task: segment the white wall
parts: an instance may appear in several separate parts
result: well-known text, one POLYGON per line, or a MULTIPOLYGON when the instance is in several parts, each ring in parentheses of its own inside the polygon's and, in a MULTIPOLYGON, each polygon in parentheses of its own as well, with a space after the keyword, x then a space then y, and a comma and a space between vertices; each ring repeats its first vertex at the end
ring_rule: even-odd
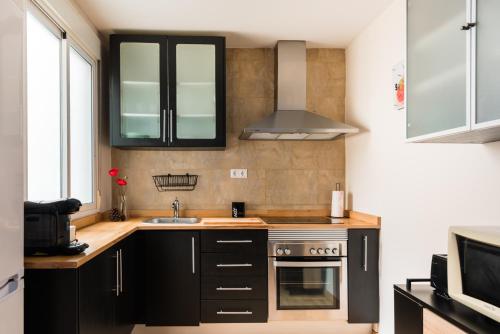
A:
POLYGON ((73 35, 85 50, 97 59, 101 59, 101 42, 97 30, 77 5, 76 5, 70 0, 33 0, 37 3, 49 14, 55 19, 69 32, 73 35))
POLYGON ((407 277, 429 277, 431 254, 447 251, 447 230, 450 225, 484 225, 500 223, 500 143, 479 145, 441 144, 405 144, 404 139, 404 111, 395 111, 392 106, 392 66, 404 57, 404 33, 403 0, 395 0, 391 6, 360 33, 346 50, 347 77, 346 82, 346 120, 365 129, 361 134, 346 139, 346 177, 347 189, 353 196, 353 209, 382 216, 381 247, 381 333, 393 333, 393 283, 403 283, 407 277))

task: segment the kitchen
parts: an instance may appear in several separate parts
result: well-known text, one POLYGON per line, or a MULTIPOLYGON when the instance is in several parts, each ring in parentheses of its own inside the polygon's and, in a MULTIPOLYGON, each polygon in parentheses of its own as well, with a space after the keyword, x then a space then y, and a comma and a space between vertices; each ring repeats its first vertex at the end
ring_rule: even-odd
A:
MULTIPOLYGON (((124 2, 118 4, 111 1, 2 0, 2 49, 2 110, 1 151, 7 167, 2 172, 2 241, 10 244, 0 259, 2 277, 14 274, 1 289, 10 292, 0 302, 1 323, 0 333, 302 333, 307 329, 320 333, 406 333, 400 326, 399 292, 418 302, 398 285, 408 278, 429 277, 432 254, 447 253, 449 227, 459 225, 498 225, 497 196, 499 187, 498 128, 494 115, 469 117, 471 105, 470 85, 457 88, 438 80, 443 92, 459 93, 452 99, 433 96, 436 105, 454 102, 455 116, 442 112, 448 121, 413 111, 434 108, 418 99, 419 73, 426 73, 431 39, 419 39, 429 24, 452 15, 440 7, 435 17, 423 18, 428 0, 420 7, 413 1, 319 1, 315 6, 299 0, 296 8, 277 2, 192 3, 124 2), (49 224, 55 210, 64 223, 60 232, 64 246, 51 256, 31 255, 40 250, 40 223, 49 224), (393 69, 401 61, 407 66, 406 109, 394 107, 393 69), (79 199, 83 204, 64 202, 49 206, 37 202, 70 197, 79 199), (463 144, 423 144, 419 141, 458 142, 463 144), (33 207, 21 208, 25 199, 36 203, 33 207)), ((454 63, 473 64, 457 52, 474 28, 471 14, 456 1, 450 1, 458 13, 439 32, 462 33, 453 44, 442 45, 442 52, 454 48, 454 63)), ((474 325, 443 314, 433 305, 423 307, 464 332, 487 332, 499 324, 485 319, 474 325)), ((483 101, 495 101, 477 81, 478 110, 495 108, 483 101)), ((477 74, 489 79, 481 64, 491 62, 477 55, 477 74)), ((460 300, 483 318, 486 313, 460 300)), ((472 82, 464 69, 457 78, 472 82)), ((485 15, 479 0, 477 15, 485 15)))

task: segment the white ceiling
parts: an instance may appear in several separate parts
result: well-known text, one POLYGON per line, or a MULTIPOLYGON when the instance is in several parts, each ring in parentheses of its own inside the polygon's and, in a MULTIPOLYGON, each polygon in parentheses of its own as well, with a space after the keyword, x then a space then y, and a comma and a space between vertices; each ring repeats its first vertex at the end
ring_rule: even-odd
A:
POLYGON ((343 48, 393 0, 74 0, 82 9, 99 30, 105 33, 136 32, 150 31, 175 34, 193 34, 226 36, 227 47, 273 47, 277 40, 287 39, 298 40, 307 40, 307 47, 336 47, 343 48))

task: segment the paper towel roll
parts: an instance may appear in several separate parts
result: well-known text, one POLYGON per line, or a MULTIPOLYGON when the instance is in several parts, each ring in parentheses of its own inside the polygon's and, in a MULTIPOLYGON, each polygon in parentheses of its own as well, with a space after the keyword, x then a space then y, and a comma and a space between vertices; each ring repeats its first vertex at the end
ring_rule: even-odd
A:
POLYGON ((344 191, 335 190, 337 191, 332 191, 332 197, 331 212, 331 216, 339 218, 344 217, 344 191))

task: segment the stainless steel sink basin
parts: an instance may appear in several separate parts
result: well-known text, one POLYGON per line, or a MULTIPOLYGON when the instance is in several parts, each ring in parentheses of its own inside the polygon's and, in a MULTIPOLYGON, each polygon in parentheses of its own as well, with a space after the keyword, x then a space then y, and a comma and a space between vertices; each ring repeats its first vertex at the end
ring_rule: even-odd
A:
POLYGON ((144 223, 157 224, 173 224, 171 225, 180 224, 196 224, 200 222, 200 218, 187 218, 181 217, 183 218, 165 217, 155 217, 157 218, 153 218, 143 221, 144 223))

